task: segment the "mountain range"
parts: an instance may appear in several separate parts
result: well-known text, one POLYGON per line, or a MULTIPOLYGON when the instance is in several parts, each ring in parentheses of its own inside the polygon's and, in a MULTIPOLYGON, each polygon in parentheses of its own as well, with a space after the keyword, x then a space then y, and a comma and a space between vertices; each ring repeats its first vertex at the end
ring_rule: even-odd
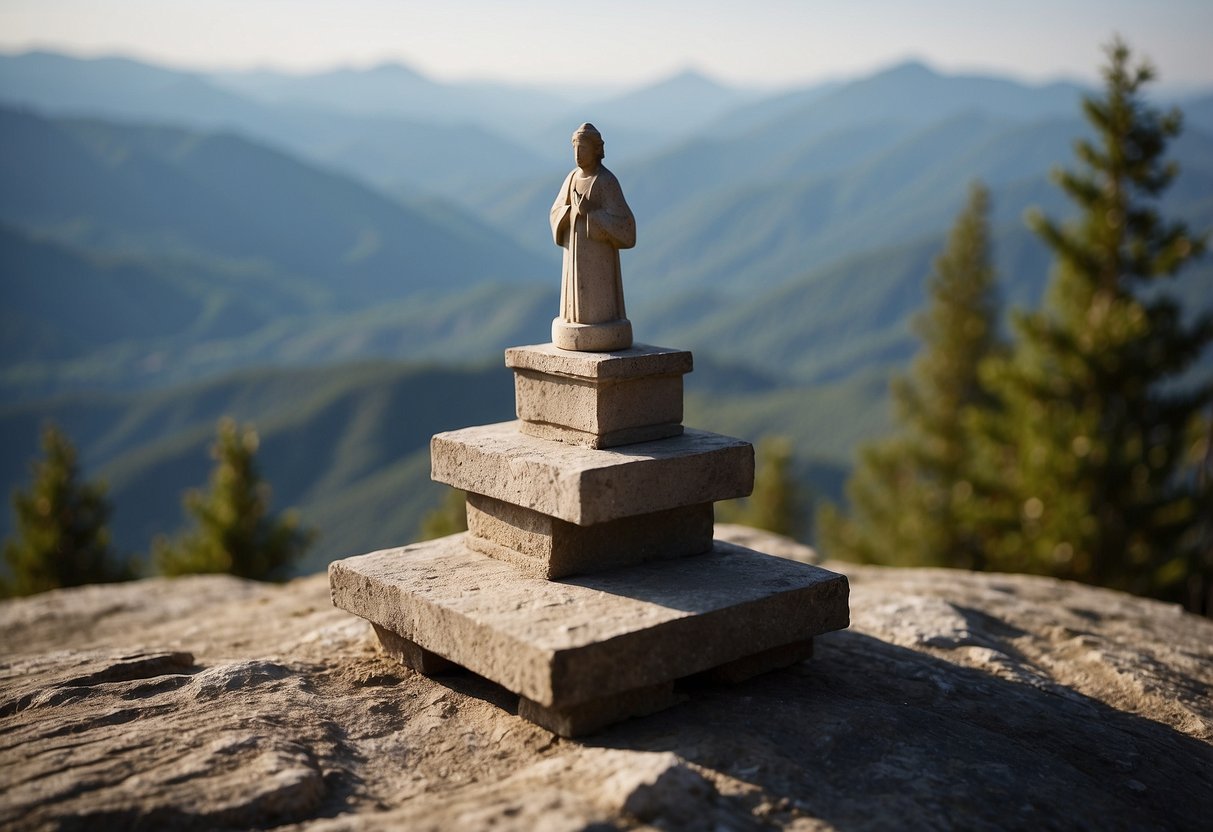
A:
MULTIPOLYGON (((1072 161, 1071 143, 1085 133, 1078 86, 947 75, 911 62, 860 79, 768 94, 732 88, 689 71, 640 89, 582 103, 542 90, 435 82, 401 65, 293 76, 262 72, 214 76, 113 59, 81 60, 42 52, 0 57, 0 392, 0 483, 21 484, 42 419, 61 421, 83 449, 85 465, 109 479, 116 502, 115 531, 125 549, 145 551, 151 536, 180 524, 179 492, 206 479, 206 445, 221 414, 257 421, 277 505, 298 504, 327 541, 312 558, 405 541, 442 491, 427 483, 426 438, 435 431, 511 416, 509 374, 499 363, 504 346, 545 341, 558 290, 559 256, 545 225, 551 198, 571 164, 568 135, 580 121, 593 120, 607 137, 607 158, 637 216, 641 241, 622 257, 630 313, 640 341, 690 348, 698 368, 688 379, 688 423, 749 437, 782 432, 796 441, 802 477, 820 493, 836 498, 855 444, 888 428, 884 386, 916 349, 907 323, 925 299, 924 282, 971 180, 981 178, 993 193, 992 231, 1001 292, 1007 307, 1037 303, 1049 274, 1049 256, 1021 221, 1027 206, 1064 218, 1069 210, 1048 172, 1072 161)), ((1162 206, 1199 229, 1213 227, 1213 94, 1183 99, 1187 128, 1170 149, 1184 171, 1162 206)), ((1172 287, 1190 312, 1213 307, 1213 267, 1206 259, 1172 287)))

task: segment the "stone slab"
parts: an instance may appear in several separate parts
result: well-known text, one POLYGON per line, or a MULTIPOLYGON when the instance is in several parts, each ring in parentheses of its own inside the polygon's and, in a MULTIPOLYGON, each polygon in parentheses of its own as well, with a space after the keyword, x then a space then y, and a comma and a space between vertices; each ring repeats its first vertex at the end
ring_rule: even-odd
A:
POLYGON ((600 571, 648 561, 703 553, 711 549, 714 525, 713 505, 708 503, 634 516, 589 526, 580 526, 528 509, 474 493, 467 494, 468 547, 506 562, 532 576, 553 579, 600 571))
POLYGON ((549 430, 542 437, 595 447, 607 447, 680 434, 683 415, 683 387, 681 374, 649 375, 623 379, 588 379, 519 368, 515 370, 515 414, 522 420, 521 431, 537 435, 534 430, 559 429, 553 437, 549 430))
POLYGON ((625 719, 649 715, 684 701, 687 697, 676 692, 674 681, 664 683, 588 701, 562 709, 546 707, 525 698, 519 698, 518 715, 560 736, 568 738, 584 735, 625 719))
MULTIPOLYGON (((686 699, 686 695, 676 692, 674 680, 656 685, 598 698, 561 709, 546 707, 523 697, 518 699, 518 715, 552 732, 564 737, 582 736, 628 718, 645 716, 678 704, 686 699)), ((459 666, 378 625, 372 625, 384 652, 403 665, 417 672, 430 677, 459 670, 459 666)))
POLYGON ((560 709, 689 676, 748 656, 849 626, 847 578, 822 568, 767 555, 717 540, 709 554, 653 562, 557 582, 526 576, 507 564, 468 549, 462 534, 333 562, 328 570, 333 604, 477 673, 544 707, 560 709))
POLYGON ((700 678, 713 682, 729 684, 736 684, 765 673, 790 666, 812 658, 814 641, 810 638, 773 648, 723 664, 701 674, 700 678))
POLYGON ((749 442, 689 428, 680 436, 611 449, 595 449, 550 442, 520 433, 517 421, 468 428, 435 435, 431 441, 432 479, 463 490, 477 493, 584 526, 657 511, 747 496, 753 488, 753 449, 749 442))
POLYGON ((627 445, 653 441, 681 435, 685 431, 681 422, 646 425, 609 431, 604 433, 592 433, 556 424, 519 420, 519 428, 522 433, 539 439, 595 449, 613 448, 627 445))
POLYGON ((558 349, 551 343, 507 348, 505 352, 506 367, 535 371, 547 374, 594 380, 622 379, 656 375, 682 375, 693 370, 693 357, 690 351, 638 344, 628 349, 605 353, 576 352, 558 349))
POLYGON ((426 676, 440 675, 458 669, 457 665, 405 638, 372 622, 373 628, 384 652, 400 663, 426 676))

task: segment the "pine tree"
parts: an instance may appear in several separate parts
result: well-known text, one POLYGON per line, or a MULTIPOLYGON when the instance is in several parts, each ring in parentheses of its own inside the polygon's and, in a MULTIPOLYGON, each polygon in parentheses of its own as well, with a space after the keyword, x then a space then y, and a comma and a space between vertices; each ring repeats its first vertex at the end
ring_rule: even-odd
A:
POLYGON ((991 406, 991 397, 979 378, 980 362, 998 351, 997 330, 998 305, 989 250, 988 191, 976 182, 928 281, 930 301, 913 325, 923 345, 907 376, 895 378, 891 384, 898 430, 893 436, 861 449, 860 461, 846 488, 853 515, 847 519, 828 506, 820 518, 824 548, 833 557, 869 562, 982 568, 984 561, 981 541, 971 517, 975 484, 970 470, 971 436, 967 423, 973 410, 991 406))
POLYGON ((447 489, 440 505, 426 514, 422 519, 419 540, 431 540, 467 530, 466 492, 456 489, 447 489))
POLYGON ((749 497, 720 504, 717 513, 721 522, 738 523, 799 539, 806 539, 810 531, 808 500, 794 473, 795 461, 791 443, 785 437, 766 437, 758 443, 756 450, 754 489, 749 497))
POLYGON ((62 587, 127 580, 133 577, 131 568, 118 563, 110 542, 107 525, 111 510, 102 484, 81 482, 76 450, 66 436, 55 426, 49 425, 43 430, 42 443, 44 458, 32 465, 33 483, 28 491, 14 493, 12 501, 16 518, 16 535, 4 544, 4 557, 12 578, 5 584, 5 594, 25 595, 62 587))
POLYGON ((979 423, 984 436, 988 518, 1002 527, 987 552, 995 568, 1048 574, 1181 600, 1190 575, 1210 577, 1196 541, 1201 518, 1213 511, 1212 493, 1184 469, 1200 427, 1200 410, 1213 394, 1213 385, 1179 382, 1213 337, 1213 317, 1185 324, 1178 304, 1158 288, 1204 249, 1204 240, 1193 237, 1183 223, 1166 221, 1159 216, 1156 200, 1176 176, 1177 166, 1163 162, 1167 141, 1181 130, 1178 110, 1163 114, 1145 104, 1140 90, 1154 75, 1146 62, 1131 66, 1130 49, 1117 39, 1109 48, 1102 95, 1084 100, 1084 111, 1098 138, 1076 143, 1079 169, 1057 173, 1057 181, 1080 211, 1074 222, 1061 224, 1036 214, 1030 222, 1055 255, 1055 267, 1042 309, 1016 318, 1017 343, 1011 358, 991 362, 985 378, 1001 399, 1002 412, 979 423))
POLYGON ((300 527, 297 516, 292 510, 274 518, 269 513, 270 487, 262 481, 255 460, 259 437, 251 426, 239 429, 233 420, 225 418, 218 424, 217 439, 210 452, 216 463, 211 475, 209 492, 190 491, 183 501, 196 526, 174 542, 159 538, 154 547, 154 559, 162 574, 223 573, 259 580, 267 580, 284 577, 287 570, 303 553, 314 538, 314 532, 300 527))

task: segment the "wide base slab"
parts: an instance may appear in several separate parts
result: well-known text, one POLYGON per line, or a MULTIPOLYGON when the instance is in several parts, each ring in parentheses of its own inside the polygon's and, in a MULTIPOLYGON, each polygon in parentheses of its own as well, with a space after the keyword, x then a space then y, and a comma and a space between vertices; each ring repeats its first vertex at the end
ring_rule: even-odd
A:
POLYGON ((480 674, 541 707, 566 712, 583 703, 676 680, 767 651, 773 651, 849 624, 847 578, 820 568, 716 541, 710 553, 672 560, 658 561, 563 581, 549 581, 524 575, 509 565, 466 548, 463 534, 333 562, 329 570, 333 603, 426 650, 480 674))
MULTIPOLYGON (((677 683, 685 680, 675 680, 659 684, 613 694, 565 707, 546 707, 523 697, 518 698, 518 715, 564 737, 581 736, 626 719, 648 715, 678 704, 688 698, 677 683)), ((685 681, 693 685, 704 682, 735 684, 776 669, 787 667, 810 658, 813 651, 812 638, 745 657, 690 677, 685 681)), ((411 669, 428 676, 439 676, 458 671, 457 665, 377 625, 373 625, 383 650, 390 656, 411 669)))

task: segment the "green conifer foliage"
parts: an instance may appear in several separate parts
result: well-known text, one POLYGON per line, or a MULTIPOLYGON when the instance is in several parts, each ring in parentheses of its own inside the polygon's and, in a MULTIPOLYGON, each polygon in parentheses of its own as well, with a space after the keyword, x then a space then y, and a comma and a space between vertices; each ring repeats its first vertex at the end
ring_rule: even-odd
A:
POLYGON ((43 430, 42 443, 44 457, 32 465, 33 481, 28 491, 14 493, 12 501, 16 518, 16 535, 4 544, 4 557, 12 577, 4 586, 5 594, 26 595, 61 587, 126 580, 132 577, 130 568, 116 562, 107 526, 111 508, 105 497, 105 487, 98 483, 81 482, 76 450, 66 436, 55 426, 49 425, 43 430))
POLYGON ((737 523, 804 540, 810 531, 808 499, 794 474, 795 461, 791 442, 784 437, 763 437, 756 449, 754 489, 749 497, 719 504, 717 513, 721 522, 737 523))
POLYGON ((300 527, 297 515, 291 510, 275 518, 269 514, 270 486, 262 481, 255 460, 259 437, 250 425, 240 430, 232 419, 226 418, 219 422, 217 439, 210 452, 216 463, 211 475, 209 492, 189 491, 184 502, 187 511, 195 519, 195 527, 173 542, 160 538, 154 546, 154 559, 162 574, 223 573, 259 580, 283 579, 291 565, 300 557, 314 538, 314 532, 300 527))
POLYGON ((447 536, 467 530, 466 494, 463 490, 447 489, 441 504, 430 511, 422 518, 420 540, 428 540, 447 536))
POLYGON ((1096 132, 1096 141, 1077 142, 1078 168, 1057 174, 1058 183, 1080 210, 1074 222, 1062 224, 1038 215, 1029 219, 1055 255, 1055 270, 1042 308, 1016 319, 1017 342, 1012 357, 991 362, 984 377, 998 395, 1003 410, 977 421, 985 438, 983 454, 986 516, 1001 529, 991 540, 988 552, 993 568, 1055 575, 1182 601, 1209 571, 1196 540, 1201 519, 1213 511, 1209 488, 1198 485, 1190 466, 1201 427, 1201 409, 1213 393, 1209 380, 1199 385, 1175 383, 1213 338, 1213 319, 1207 316, 1185 325, 1178 305, 1158 288, 1205 247, 1182 223, 1163 220, 1157 211, 1157 198, 1176 176, 1176 165, 1164 163, 1165 144, 1181 130, 1178 110, 1163 114, 1145 104, 1140 90, 1153 76, 1148 64, 1131 65, 1130 50, 1118 39, 1109 48, 1102 95, 1085 100, 1084 113, 1096 132))
POLYGON ((984 565, 981 541, 971 518, 975 485, 970 469, 971 435, 967 424, 972 410, 990 406, 990 396, 978 377, 981 362, 998 351, 997 332, 998 305, 989 250, 988 191, 975 182, 929 279, 929 304, 914 323, 923 345, 907 376, 893 379, 892 386, 898 432, 861 450, 859 463, 846 488, 853 515, 847 519, 828 506, 820 518, 824 549, 833 557, 869 562, 978 568, 984 565))

